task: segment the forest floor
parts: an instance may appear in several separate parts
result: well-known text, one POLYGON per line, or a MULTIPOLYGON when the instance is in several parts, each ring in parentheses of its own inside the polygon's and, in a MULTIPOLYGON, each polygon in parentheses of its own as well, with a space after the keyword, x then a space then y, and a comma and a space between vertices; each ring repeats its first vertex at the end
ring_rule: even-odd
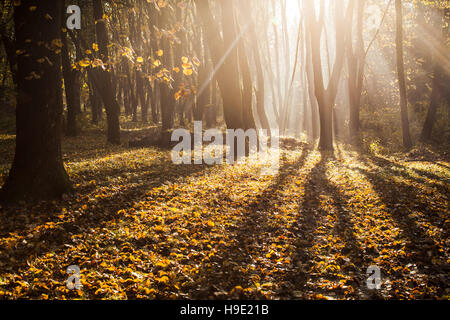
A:
MULTIPOLYGON (((266 163, 250 159, 240 164, 213 166, 172 164, 169 151, 151 148, 137 149, 106 146, 103 134, 88 132, 77 138, 64 138, 63 146, 65 164, 75 187, 75 193, 60 200, 0 209, 0 298, 99 299, 126 299, 147 298, 170 299, 189 298, 210 299, 245 298, 294 299, 449 298, 450 245, 449 233, 450 227, 449 192, 450 162, 444 158, 402 160, 398 157, 358 153, 338 144, 334 154, 322 154, 307 144, 300 143, 282 151, 279 173, 273 176, 260 174, 266 163), (70 264, 81 267, 81 290, 70 290, 66 288, 67 268, 70 264), (368 290, 366 269, 374 264, 381 269, 381 290, 368 290)), ((0 184, 4 182, 14 150, 14 135, 1 135, 0 184)))

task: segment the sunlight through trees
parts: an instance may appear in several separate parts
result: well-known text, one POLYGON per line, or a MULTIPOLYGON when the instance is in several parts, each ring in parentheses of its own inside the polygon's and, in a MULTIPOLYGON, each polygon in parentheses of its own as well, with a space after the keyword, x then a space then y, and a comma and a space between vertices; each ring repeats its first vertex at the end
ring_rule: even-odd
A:
POLYGON ((448 299, 450 135, 450 1, 440 0, 2 0, 0 10, 0 299, 231 299, 448 299), (383 279, 377 289, 365 287, 367 270, 382 270, 383 279), (65 286, 68 268, 81 274, 79 288, 65 286), (213 150, 215 161, 196 161, 196 155, 213 150), (185 144, 180 149, 177 139, 183 136, 185 144))

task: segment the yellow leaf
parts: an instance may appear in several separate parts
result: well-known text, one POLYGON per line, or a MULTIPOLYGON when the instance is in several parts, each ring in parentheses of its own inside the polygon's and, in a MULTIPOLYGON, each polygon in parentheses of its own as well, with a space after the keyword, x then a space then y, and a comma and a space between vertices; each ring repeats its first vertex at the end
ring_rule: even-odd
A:
POLYGON ((162 262, 157 262, 155 266, 164 268, 168 266, 168 265, 162 262))
POLYGON ((159 0, 158 2, 158 6, 159 8, 163 8, 167 6, 167 2, 164 0, 159 0))
POLYGON ((158 281, 156 282, 162 283, 166 283, 170 280, 169 279, 167 276, 163 276, 160 278, 155 279, 158 281))
POLYGON ((91 63, 89 59, 84 59, 78 62, 78 64, 82 67, 88 67, 91 63))
POLYGON ((200 62, 198 58, 194 57, 193 59, 193 63, 197 66, 200 66, 200 62))

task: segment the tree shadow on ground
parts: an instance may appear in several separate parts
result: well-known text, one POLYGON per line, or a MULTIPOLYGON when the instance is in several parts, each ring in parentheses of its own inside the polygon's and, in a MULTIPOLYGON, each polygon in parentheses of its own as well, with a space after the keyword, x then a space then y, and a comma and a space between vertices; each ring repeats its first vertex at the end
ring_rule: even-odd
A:
MULTIPOLYGON (((448 184, 446 184, 448 179, 430 172, 412 167, 407 167, 398 163, 380 157, 378 156, 372 155, 368 157, 368 158, 372 162, 378 167, 388 171, 391 174, 397 175, 416 182, 422 184, 426 185, 432 188, 434 187, 438 188, 440 192, 444 194, 448 194, 449 190, 448 184), (414 171, 417 175, 421 176, 426 177, 435 183, 430 183, 425 179, 421 177, 415 177, 410 174, 406 171, 408 169, 414 171), (435 182, 443 182, 441 184, 435 182), (399 170, 391 169, 395 168, 399 170)), ((362 158, 362 160, 368 160, 366 158, 362 158)))
MULTIPOLYGON (((237 286, 252 286, 252 280, 248 275, 238 270, 243 267, 247 267, 255 263, 253 256, 256 254, 261 255, 262 244, 268 240, 261 238, 265 235, 277 232, 270 224, 270 219, 268 210, 272 209, 272 202, 276 201, 280 191, 286 186, 287 179, 298 174, 298 169, 304 166, 310 150, 309 148, 304 148, 300 157, 291 162, 286 162, 280 167, 279 172, 268 187, 264 191, 257 195, 255 200, 247 205, 244 209, 238 222, 234 226, 230 226, 226 232, 233 241, 231 245, 218 252, 213 260, 215 267, 211 270, 203 263, 200 273, 206 279, 209 286, 208 288, 202 288, 198 291, 194 292, 192 298, 196 299, 215 298, 226 298, 230 291, 237 286)), ((254 267, 258 267, 257 263, 254 267)))
MULTIPOLYGON (((443 228, 445 207, 443 212, 432 207, 430 203, 420 198, 420 189, 412 185, 395 181, 390 178, 382 178, 385 177, 392 177, 397 176, 420 184, 425 185, 439 193, 448 201, 449 188, 445 185, 436 184, 427 182, 423 179, 412 176, 405 171, 405 167, 394 162, 376 156, 372 156, 367 158, 359 158, 367 166, 373 164, 378 168, 376 173, 360 168, 356 169, 365 175, 376 188, 381 194, 385 201, 385 204, 389 204, 391 208, 403 200, 408 199, 408 206, 412 201, 414 204, 414 209, 422 211, 424 213, 423 217, 430 223, 439 228, 443 228), (400 170, 396 170, 392 168, 399 168, 400 170), (381 187, 386 183, 385 188, 381 187), (391 188, 394 193, 391 193, 391 188)), ((418 170, 418 174, 421 174, 422 170, 418 170)), ((402 204, 404 208, 406 208, 406 204, 402 204)), ((435 176, 440 180, 442 177, 435 176)), ((398 211, 396 206, 394 211, 398 211)))
MULTIPOLYGON (((316 288, 307 288, 310 284, 326 277, 333 282, 340 279, 332 275, 321 274, 312 270, 321 262, 326 262, 311 250, 317 241, 316 231, 319 226, 328 223, 327 215, 331 213, 335 215, 337 219, 330 228, 330 236, 336 236, 344 242, 343 248, 330 248, 330 254, 339 253, 348 258, 348 266, 344 266, 346 261, 336 261, 343 266, 341 272, 351 274, 359 287, 360 280, 352 274, 363 274, 362 267, 364 263, 364 252, 355 236, 355 227, 350 214, 349 199, 339 188, 330 182, 326 175, 328 163, 335 160, 334 156, 328 153, 322 153, 320 162, 312 169, 305 182, 305 194, 299 205, 298 217, 291 229, 296 238, 296 248, 293 254, 293 261, 296 266, 286 273, 286 279, 292 282, 291 294, 296 291, 301 293, 300 297, 308 297, 308 294, 329 293, 325 290, 321 291, 316 288), (326 210, 322 203, 324 200, 327 204, 326 210), (362 266, 356 269, 355 266, 362 266)), ((336 294, 343 294, 344 290, 337 289, 336 294)), ((293 298, 288 293, 287 298, 293 298)), ((297 293, 294 297, 299 297, 297 293)))
MULTIPOLYGON (((376 159, 374 160, 384 167, 379 167, 380 170, 386 174, 382 175, 380 172, 374 173, 362 168, 356 169, 368 178, 396 225, 401 229, 401 236, 407 240, 406 249, 408 253, 408 263, 415 264, 421 273, 427 275, 427 282, 431 285, 435 285, 443 291, 437 294, 444 295, 444 287, 432 275, 442 272, 441 266, 435 266, 433 262, 433 257, 442 256, 440 249, 435 242, 417 223, 417 219, 410 214, 410 203, 416 201, 429 220, 431 215, 439 215, 441 213, 430 207, 429 204, 420 201, 416 188, 396 182, 391 179, 382 177, 397 175, 397 172, 393 170, 383 162, 376 159)), ((440 224, 443 220, 439 219, 435 219, 433 224, 440 224)), ((445 231, 444 237, 448 239, 448 231, 445 231)), ((366 160, 364 160, 368 166, 370 163, 366 160)))
MULTIPOLYGON (((9 243, 7 248, 1 248, 0 255, 0 261, 7 266, 10 272, 16 272, 27 264, 27 260, 41 256, 49 252, 57 252, 63 249, 66 244, 71 243, 72 236, 91 234, 93 228, 101 228, 107 225, 110 221, 122 218, 118 211, 132 208, 134 204, 144 199, 148 191, 155 187, 204 172, 212 167, 204 165, 184 165, 176 166, 169 161, 147 166, 139 177, 142 182, 121 190, 88 204, 88 208, 84 212, 80 212, 77 206, 73 207, 69 200, 55 203, 49 202, 42 202, 38 208, 34 207, 26 209, 20 207, 4 209, 0 213, 0 219, 3 220, 0 238, 12 236, 17 239, 9 243), (59 224, 57 228, 44 228, 45 223, 55 221, 63 208, 68 208, 69 211, 79 212, 70 219, 59 224), (31 221, 22 215, 20 219, 15 219, 18 211, 26 213, 35 210, 40 212, 46 207, 52 208, 47 214, 39 216, 31 221), (33 233, 32 240, 28 238, 32 229, 37 230, 33 233), (167 175, 161 176, 163 170, 167 171, 167 175), (23 243, 24 238, 29 240, 23 243), (39 225, 43 226, 38 229, 39 225)), ((83 199, 89 198, 89 194, 82 194, 83 199)))

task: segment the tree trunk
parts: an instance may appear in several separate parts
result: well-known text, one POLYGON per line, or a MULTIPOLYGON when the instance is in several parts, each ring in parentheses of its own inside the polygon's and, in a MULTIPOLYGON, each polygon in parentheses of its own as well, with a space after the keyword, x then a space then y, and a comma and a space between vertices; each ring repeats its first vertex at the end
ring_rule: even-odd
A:
POLYGON ((245 130, 252 129, 256 129, 255 119, 253 113, 253 83, 251 75, 251 72, 245 47, 244 38, 241 38, 238 47, 239 59, 239 63, 242 79, 243 86, 242 89, 243 120, 245 130))
POLYGON ((66 97, 67 111, 67 120, 66 135, 74 137, 78 134, 77 121, 77 115, 81 112, 80 97, 80 85, 79 72, 75 69, 72 68, 72 64, 69 55, 69 51, 67 37, 66 32, 62 32, 61 35, 63 45, 62 50, 62 62, 64 81, 64 85, 66 97))
POLYGON ((195 0, 197 11, 201 19, 206 41, 216 70, 217 68, 217 79, 220 89, 223 102, 223 106, 225 121, 228 129, 243 129, 242 104, 242 99, 239 84, 239 79, 237 53, 235 46, 236 34, 234 26, 233 9, 233 2, 221 0, 223 29, 224 33, 224 39, 223 41, 217 24, 212 14, 208 0, 195 0), (225 57, 225 62, 221 62, 225 57))
MULTIPOLYGON (((256 69, 257 78, 256 101, 256 108, 258 116, 262 129, 267 130, 267 133, 270 137, 270 125, 265 109, 265 87, 264 74, 261 61, 259 44, 257 34, 256 34, 254 21, 253 20, 249 27, 249 38, 251 42, 251 47, 253 55, 254 62, 256 69)), ((252 13, 250 5, 250 1, 244 1, 245 14, 249 19, 252 13)))
POLYGON ((311 49, 314 80, 314 90, 319 108, 320 124, 320 133, 319 150, 333 151, 333 110, 344 62, 346 43, 347 38, 344 33, 345 22, 349 23, 350 14, 353 9, 352 2, 348 5, 346 13, 340 5, 335 6, 336 22, 336 49, 334 66, 326 90, 324 86, 321 55, 321 38, 325 15, 325 3, 321 0, 320 16, 317 21, 315 16, 314 1, 307 1, 307 16, 310 33, 311 49))
POLYGON ((441 101, 441 85, 442 77, 440 73, 441 67, 436 64, 435 62, 434 75, 432 89, 430 104, 426 117, 421 134, 421 141, 430 141, 431 139, 433 127, 436 119, 437 110, 441 101))
MULTIPOLYGON (((166 80, 160 83, 161 112, 162 120, 162 130, 165 131, 172 129, 174 125, 175 101, 174 95, 174 91, 171 85, 166 80)), ((161 40, 164 53, 162 57, 164 67, 168 69, 172 69, 173 60, 172 57, 170 44, 170 40, 166 34, 161 40)), ((171 22, 169 8, 161 8, 161 17, 159 23, 160 29, 168 29, 171 22)))
POLYGON ((349 30, 349 38, 347 52, 347 62, 349 75, 348 80, 349 106, 349 123, 350 139, 353 144, 359 144, 360 116, 360 108, 365 62, 364 42, 363 35, 363 27, 364 9, 365 1, 363 0, 359 0, 357 8, 357 19, 356 32, 357 36, 355 53, 352 47, 353 39, 352 31, 353 25, 350 23, 349 30))
POLYGON ((18 95, 16 114, 16 148, 15 157, 8 177, 2 191, 2 199, 7 202, 13 202, 23 199, 27 200, 56 198, 72 190, 71 183, 63 165, 61 153, 61 123, 63 107, 62 103, 61 74, 60 41, 61 11, 62 2, 49 1, 23 0, 15 9, 14 16, 16 39, 16 48, 24 52, 18 55, 18 71, 17 75, 18 95), (34 12, 28 9, 33 6, 38 7, 34 12), (37 45, 41 40, 46 46, 37 45), (53 19, 46 19, 45 15, 50 15, 53 19))
POLYGON ((287 19, 286 0, 279 1, 280 5, 282 21, 282 33, 284 37, 284 42, 283 47, 284 53, 285 67, 284 92, 283 102, 281 106, 280 114, 281 122, 280 132, 283 136, 288 128, 288 119, 290 114, 291 108, 291 101, 289 91, 289 81, 290 73, 287 71, 291 69, 290 47, 289 42, 289 29, 287 25, 287 19))
MULTIPOLYGON (((276 24, 273 24, 274 41, 275 59, 275 70, 276 74, 274 80, 276 83, 277 94, 278 98, 278 102, 277 106, 278 108, 275 113, 277 116, 277 121, 278 127, 281 133, 282 128, 282 124, 283 108, 284 102, 282 96, 282 79, 281 81, 280 52, 279 37, 276 24)), ((276 11, 276 0, 271 0, 273 15, 276 11)), ((269 56, 270 58, 270 52, 268 52, 269 56)))
POLYGON ((15 45, 14 41, 10 39, 7 35, 1 34, 0 33, 0 38, 3 43, 8 62, 12 76, 14 85, 17 85, 17 57, 16 52, 15 45))
POLYGON ((101 114, 100 112, 102 107, 101 104, 101 99, 94 89, 93 81, 88 76, 89 93, 89 97, 91 106, 92 122, 94 125, 98 125, 101 114))
MULTIPOLYGON (((426 117, 422 130, 420 139, 425 142, 426 141, 430 141, 432 136, 433 127, 436 121, 436 116, 439 106, 443 99, 443 93, 445 90, 443 86, 446 82, 448 84, 443 76, 443 70, 439 63, 438 58, 438 53, 433 52, 432 56, 433 64, 433 71, 432 90, 431 94, 430 105, 426 117)), ((435 22, 433 27, 430 28, 430 32, 436 32, 440 31, 441 36, 439 38, 442 42, 444 39, 444 30, 446 24, 442 25, 443 21, 442 13, 436 9, 436 14, 432 16, 435 22)), ((434 50, 438 50, 435 47, 434 50)))
POLYGON ((400 95, 401 118, 403 138, 403 143, 404 147, 408 150, 412 148, 412 142, 410 134, 408 114, 407 103, 407 96, 405 74, 404 70, 403 47, 403 15, 402 4, 401 0, 395 0, 396 16, 396 45, 397 67, 400 95))
MULTIPOLYGON (((107 141, 113 144, 120 144, 120 128, 119 117, 120 107, 115 97, 110 72, 101 69, 101 68, 97 68, 91 71, 95 79, 94 83, 102 98, 106 109, 107 123, 107 141)), ((109 59, 108 50, 108 36, 105 22, 103 18, 103 9, 101 0, 93 0, 94 15, 97 39, 102 60, 107 63, 109 59)))

